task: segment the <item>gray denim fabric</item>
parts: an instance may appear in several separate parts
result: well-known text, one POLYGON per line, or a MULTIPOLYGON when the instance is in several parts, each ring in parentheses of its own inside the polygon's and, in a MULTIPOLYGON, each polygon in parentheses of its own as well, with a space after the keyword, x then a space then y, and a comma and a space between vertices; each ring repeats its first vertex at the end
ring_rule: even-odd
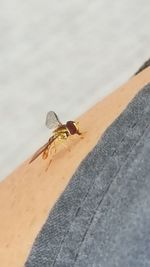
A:
POLYGON ((27 267, 49 267, 53 266, 62 267, 120 267, 150 267, 150 84, 148 84, 136 96, 122 113, 105 132, 95 147, 82 162, 76 171, 67 187, 50 213, 47 220, 42 228, 35 241, 29 256, 25 265, 27 267))

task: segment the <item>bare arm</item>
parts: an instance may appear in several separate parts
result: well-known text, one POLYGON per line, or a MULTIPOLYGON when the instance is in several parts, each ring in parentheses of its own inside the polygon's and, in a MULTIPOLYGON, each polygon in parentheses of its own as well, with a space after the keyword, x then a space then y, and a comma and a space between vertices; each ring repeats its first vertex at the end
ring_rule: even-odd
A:
POLYGON ((41 228, 47 217, 49 212, 64 189, 78 166, 82 160, 95 145, 104 131, 125 108, 129 102, 142 87, 150 81, 150 68, 147 68, 111 94, 98 103, 78 119, 81 132, 85 132, 83 140, 78 136, 71 137, 66 142, 70 150, 70 153, 67 149, 60 145, 47 172, 45 172, 48 162, 48 160, 44 160, 40 157, 30 164, 28 164, 29 160, 24 163, 19 167, 0 184, 0 258, 1 266, 6 267, 19 267, 23 266, 35 238, 41 228))

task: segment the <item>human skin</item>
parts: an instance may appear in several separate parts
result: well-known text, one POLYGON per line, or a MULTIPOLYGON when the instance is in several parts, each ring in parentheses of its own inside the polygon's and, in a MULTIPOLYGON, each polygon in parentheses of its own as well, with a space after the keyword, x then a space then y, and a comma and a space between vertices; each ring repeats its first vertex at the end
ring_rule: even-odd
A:
POLYGON ((49 212, 63 191, 82 160, 95 145, 108 126, 113 122, 126 107, 139 90, 143 88, 146 84, 150 82, 150 68, 148 68, 132 78, 129 81, 99 102, 76 120, 79 122, 80 131, 84 134, 81 136, 70 136, 66 142, 67 147, 58 144, 56 153, 52 155, 52 161, 48 169, 47 168, 50 157, 44 161, 40 155, 33 163, 29 164, 30 159, 26 161, 14 171, 14 172, 1 182, 0 187, 0 262, 2 267, 22 267, 25 262, 35 238, 41 228, 47 217, 49 212))

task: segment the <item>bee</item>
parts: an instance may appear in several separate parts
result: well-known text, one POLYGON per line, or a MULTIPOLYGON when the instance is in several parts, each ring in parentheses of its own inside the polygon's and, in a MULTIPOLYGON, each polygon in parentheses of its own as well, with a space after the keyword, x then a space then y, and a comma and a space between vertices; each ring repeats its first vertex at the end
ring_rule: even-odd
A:
POLYGON ((78 135, 82 135, 79 130, 78 127, 78 122, 72 121, 68 121, 64 124, 61 123, 57 115, 54 111, 49 111, 47 114, 45 123, 48 128, 52 130, 52 135, 49 139, 47 143, 45 144, 40 148, 37 151, 33 156, 29 162, 30 163, 32 162, 38 157, 42 154, 42 158, 45 159, 48 157, 50 148, 56 139, 60 140, 58 141, 63 141, 67 139, 69 136, 77 134, 78 135))

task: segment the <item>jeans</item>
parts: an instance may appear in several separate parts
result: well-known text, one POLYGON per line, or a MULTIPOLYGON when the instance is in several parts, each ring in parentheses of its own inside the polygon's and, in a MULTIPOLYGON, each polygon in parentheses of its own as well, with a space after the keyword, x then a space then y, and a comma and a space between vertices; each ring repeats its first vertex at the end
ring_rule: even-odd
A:
POLYGON ((146 267, 150 266, 150 84, 148 84, 133 99, 122 113, 105 132, 98 142, 94 149, 90 152, 82 162, 71 179, 67 187, 53 208, 35 241, 29 256, 25 264, 26 267, 86 267, 125 267, 129 266, 134 267, 146 267))

